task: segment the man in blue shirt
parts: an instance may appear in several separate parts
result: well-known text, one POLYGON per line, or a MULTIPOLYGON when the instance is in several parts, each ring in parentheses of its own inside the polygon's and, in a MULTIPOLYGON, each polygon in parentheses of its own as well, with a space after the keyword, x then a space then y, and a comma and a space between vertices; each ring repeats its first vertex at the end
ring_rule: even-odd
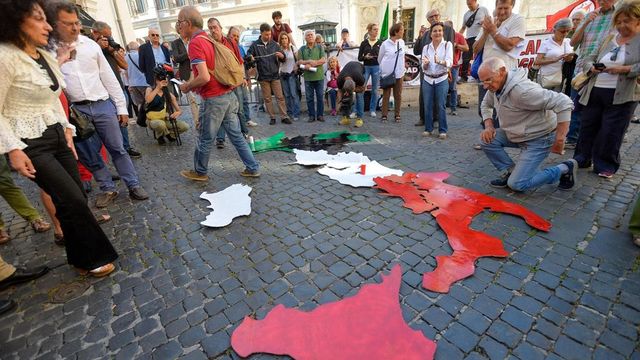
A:
POLYGON ((138 64, 140 69, 145 75, 148 86, 155 86, 155 79, 153 69, 160 64, 170 64, 170 54, 168 49, 161 45, 160 34, 158 30, 151 27, 148 32, 149 41, 139 47, 139 60, 138 64))
POLYGON ((144 74, 139 67, 139 55, 138 51, 140 46, 137 42, 133 41, 128 44, 129 52, 125 57, 128 66, 127 70, 129 82, 129 91, 132 101, 138 109, 144 102, 145 91, 148 85, 144 74))

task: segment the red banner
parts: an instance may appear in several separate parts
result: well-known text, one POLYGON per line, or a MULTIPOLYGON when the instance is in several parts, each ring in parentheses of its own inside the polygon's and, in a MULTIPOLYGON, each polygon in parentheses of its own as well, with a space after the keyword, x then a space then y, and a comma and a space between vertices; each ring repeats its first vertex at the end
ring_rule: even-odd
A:
POLYGON ((593 0, 579 0, 560 10, 552 15, 548 15, 546 18, 546 26, 548 32, 552 31, 553 25, 559 20, 563 18, 567 18, 571 17, 574 13, 581 10, 587 13, 593 11, 598 7, 597 3, 593 0))

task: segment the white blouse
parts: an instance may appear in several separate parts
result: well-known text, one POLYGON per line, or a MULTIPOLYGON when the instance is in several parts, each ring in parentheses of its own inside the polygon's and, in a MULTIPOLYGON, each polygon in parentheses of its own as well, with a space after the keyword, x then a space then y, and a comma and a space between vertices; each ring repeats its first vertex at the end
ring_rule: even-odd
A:
POLYGON ((422 60, 426 57, 429 59, 429 63, 426 68, 423 68, 423 74, 424 81, 432 85, 444 81, 448 79, 448 71, 453 63, 453 46, 451 42, 447 41, 441 41, 437 48, 434 48, 433 42, 423 47, 422 56, 422 60), (437 64, 436 61, 436 56, 438 61, 445 61, 445 65, 437 64), (433 77, 438 74, 440 76, 433 77))
POLYGON ((395 78, 399 79, 403 77, 405 72, 405 52, 404 48, 405 44, 402 39, 397 40, 397 42, 394 42, 389 38, 381 44, 378 56, 378 61, 380 68, 380 76, 383 77, 392 73, 396 62, 396 57, 398 54, 397 60, 397 64, 395 72, 395 78), (399 45, 399 55, 398 53, 398 43, 399 45))
POLYGON ((288 74, 292 72, 294 68, 295 64, 295 54, 296 50, 294 46, 292 45, 291 44, 289 50, 284 50, 285 58, 285 62, 281 62, 279 68, 279 72, 282 73, 286 73, 288 74))
MULTIPOLYGON (((618 48, 617 55, 615 61, 611 60, 611 58, 614 54, 615 48, 605 54, 600 58, 600 62, 607 66, 607 67, 620 66, 624 65, 625 59, 625 55, 626 47, 625 43, 619 46, 616 41, 615 36, 612 41, 618 48)), ((595 87, 611 89, 616 89, 618 81, 619 74, 612 74, 603 72, 598 74, 596 78, 595 87)))
POLYGON ((54 84, 47 74, 28 54, 11 44, 0 44, 0 98, 0 155, 16 149, 23 149, 28 146, 20 139, 33 139, 41 136, 48 126, 58 123, 75 131, 75 127, 69 123, 59 98, 62 88, 66 86, 56 60, 44 50, 38 49, 39 54, 47 61, 58 81, 59 87, 55 92, 49 88, 54 84))

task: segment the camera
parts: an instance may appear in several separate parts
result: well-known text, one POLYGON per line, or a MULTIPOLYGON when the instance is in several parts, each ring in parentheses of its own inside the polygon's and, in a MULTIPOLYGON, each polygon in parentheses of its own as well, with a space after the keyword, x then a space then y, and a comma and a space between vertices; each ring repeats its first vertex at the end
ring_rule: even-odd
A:
POLYGON ((596 70, 601 71, 605 69, 606 68, 605 64, 601 63, 594 63, 593 65, 596 70))
POLYGON ((115 40, 110 35, 107 39, 109 47, 113 48, 115 50, 119 50, 121 47, 121 45, 115 42, 115 40))
POLYGON ((245 63, 246 68, 249 69, 256 67, 256 62, 255 58, 251 55, 246 55, 243 59, 245 63))

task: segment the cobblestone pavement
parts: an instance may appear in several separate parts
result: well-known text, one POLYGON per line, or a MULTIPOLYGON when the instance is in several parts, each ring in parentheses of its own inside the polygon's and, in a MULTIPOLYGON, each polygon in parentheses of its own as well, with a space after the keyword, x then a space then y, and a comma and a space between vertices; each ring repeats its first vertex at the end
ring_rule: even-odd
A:
MULTIPOLYGON (((170 359, 237 358, 229 343, 230 334, 247 314, 261 318, 277 303, 306 310, 355 294, 362 284, 380 281, 378 274, 401 262, 404 271, 400 297, 405 322, 437 342, 437 359, 487 358, 554 359, 640 359, 640 250, 632 245, 626 226, 631 205, 640 184, 640 125, 631 124, 622 152, 623 164, 618 174, 609 182, 581 169, 578 185, 573 191, 561 192, 551 185, 525 195, 489 188, 488 181, 498 175, 481 152, 472 149, 480 131, 475 111, 465 110, 450 119, 449 140, 422 137, 414 109, 405 109, 401 124, 383 124, 366 116, 363 131, 375 136, 370 143, 352 144, 345 149, 359 151, 389 167, 412 171, 446 171, 452 174, 449 182, 527 206, 554 223, 550 233, 535 232, 517 217, 487 213, 478 216, 472 226, 502 237, 511 256, 505 259, 480 258, 475 275, 454 285, 449 294, 437 294, 421 289, 421 273, 434 269, 434 256, 452 252, 443 233, 430 215, 414 215, 397 199, 380 196, 376 190, 346 187, 302 166, 292 165, 293 155, 279 152, 259 153, 263 177, 249 180, 239 177, 243 165, 229 143, 224 150, 214 150, 211 163, 212 180, 205 184, 189 182, 177 173, 192 166, 193 132, 184 135, 185 146, 158 146, 145 129, 130 125, 132 142, 144 155, 134 161, 151 200, 136 203, 128 198, 123 184, 119 198, 108 209, 114 221, 103 225, 120 254, 116 273, 106 279, 84 281, 66 263, 63 249, 53 245, 53 233, 33 234, 28 225, 2 202, 1 209, 14 240, 0 248, 3 258, 17 265, 47 264, 54 269, 42 279, 0 293, 0 298, 13 298, 20 307, 0 320, 0 358, 61 358, 170 359), (219 191, 236 182, 252 185, 252 213, 219 230, 200 227, 209 203, 197 198, 204 191, 219 191), (63 304, 50 303, 53 293, 71 284, 89 287, 82 295, 63 304)), ((327 117, 328 122, 269 126, 264 116, 252 133, 259 138, 285 129, 290 136, 341 129, 335 118, 327 117)), ((39 205, 35 186, 20 178, 29 196, 39 205)), ((557 162, 560 156, 552 156, 548 162, 557 162)), ((252 358, 277 358, 260 354, 252 358)))

